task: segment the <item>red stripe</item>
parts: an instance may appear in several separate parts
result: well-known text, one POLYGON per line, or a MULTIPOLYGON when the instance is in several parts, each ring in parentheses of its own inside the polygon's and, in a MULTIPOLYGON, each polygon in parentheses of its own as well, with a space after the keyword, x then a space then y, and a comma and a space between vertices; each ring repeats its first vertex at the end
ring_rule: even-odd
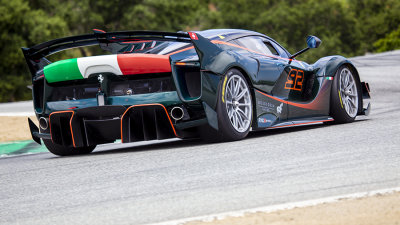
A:
POLYGON ((171 67, 169 59, 169 56, 165 55, 147 54, 141 54, 118 54, 117 59, 120 69, 123 75, 145 74, 150 73, 156 73, 171 72, 171 67))

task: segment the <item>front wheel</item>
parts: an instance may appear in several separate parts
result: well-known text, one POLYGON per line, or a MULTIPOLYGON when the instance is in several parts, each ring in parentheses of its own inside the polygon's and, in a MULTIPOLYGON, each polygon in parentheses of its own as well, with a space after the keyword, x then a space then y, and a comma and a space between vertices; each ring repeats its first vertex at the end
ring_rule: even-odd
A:
POLYGON ((337 71, 332 85, 330 109, 331 115, 334 119, 336 123, 345 123, 354 121, 356 117, 361 106, 360 91, 360 86, 359 82, 353 74, 351 70, 348 66, 342 66, 337 71))
POLYGON ((211 128, 205 134, 205 139, 213 141, 234 141, 242 139, 246 137, 250 130, 253 114, 252 96, 251 95, 249 86, 243 74, 238 69, 230 69, 225 75, 222 82, 218 96, 217 105, 218 127, 218 131, 216 131, 211 128))
POLYGON ((77 155, 84 154, 88 154, 92 152, 96 146, 80 147, 76 148, 70 147, 61 146, 63 145, 54 144, 51 140, 43 139, 43 142, 47 148, 50 152, 56 155, 62 156, 77 155))

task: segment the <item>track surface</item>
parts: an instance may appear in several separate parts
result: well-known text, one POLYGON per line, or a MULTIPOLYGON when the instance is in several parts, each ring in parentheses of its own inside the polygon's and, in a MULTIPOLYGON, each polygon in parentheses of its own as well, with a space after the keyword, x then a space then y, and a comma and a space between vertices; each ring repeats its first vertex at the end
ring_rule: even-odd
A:
POLYGON ((370 82, 373 99, 371 116, 361 117, 354 123, 341 125, 321 125, 265 131, 253 133, 243 141, 228 143, 208 144, 195 140, 182 141, 176 140, 161 143, 109 146, 99 147, 92 155, 60 158, 48 153, 5 158, 0 158, 0 223, 39 224, 134 224, 152 223, 216 213, 312 199, 400 186, 400 51, 396 51, 377 55, 353 58, 363 80, 370 82))

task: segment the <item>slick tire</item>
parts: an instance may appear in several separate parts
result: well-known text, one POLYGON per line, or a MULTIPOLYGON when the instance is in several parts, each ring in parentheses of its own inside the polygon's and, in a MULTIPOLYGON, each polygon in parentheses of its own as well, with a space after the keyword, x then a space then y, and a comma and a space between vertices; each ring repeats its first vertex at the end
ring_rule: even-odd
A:
POLYGON ((59 156, 64 156, 77 155, 88 154, 92 152, 96 146, 82 147, 76 148, 70 147, 66 147, 61 145, 55 144, 50 140, 43 139, 43 141, 48 150, 52 153, 59 156))
POLYGON ((344 65, 339 68, 336 73, 333 82, 331 92, 330 110, 330 114, 334 119, 334 123, 348 123, 354 121, 358 113, 362 106, 362 100, 360 97, 360 83, 358 79, 354 74, 353 70, 349 66, 344 65))
POLYGON ((210 142, 229 141, 236 141, 244 138, 248 135, 252 123, 253 113, 252 95, 248 84, 242 73, 236 69, 229 69, 226 73, 220 85, 218 96, 216 109, 218 118, 218 131, 208 126, 203 127, 201 128, 202 138, 210 142))

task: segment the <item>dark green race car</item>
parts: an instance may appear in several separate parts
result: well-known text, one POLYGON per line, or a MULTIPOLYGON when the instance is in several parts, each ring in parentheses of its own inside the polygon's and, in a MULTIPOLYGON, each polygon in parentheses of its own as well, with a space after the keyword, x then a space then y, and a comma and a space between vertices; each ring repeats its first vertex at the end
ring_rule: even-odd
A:
POLYGON ((352 122, 357 115, 368 115, 369 109, 369 84, 361 82, 357 70, 349 60, 341 56, 330 56, 322 58, 311 65, 294 58, 310 48, 317 48, 322 41, 312 35, 307 38, 307 48, 293 55, 268 36, 252 31, 228 29, 219 29, 196 32, 182 32, 128 31, 107 33, 98 29, 92 34, 57 39, 22 49, 32 76, 34 109, 39 122, 39 128, 29 120, 32 137, 39 144, 41 138, 49 151, 57 155, 68 155, 90 153, 98 144, 111 143, 119 139, 124 143, 157 139, 199 137, 213 141, 234 141, 246 137, 249 131, 325 122, 352 122), (63 60, 51 63, 46 57, 63 50, 90 46, 99 46, 105 54, 63 60))

